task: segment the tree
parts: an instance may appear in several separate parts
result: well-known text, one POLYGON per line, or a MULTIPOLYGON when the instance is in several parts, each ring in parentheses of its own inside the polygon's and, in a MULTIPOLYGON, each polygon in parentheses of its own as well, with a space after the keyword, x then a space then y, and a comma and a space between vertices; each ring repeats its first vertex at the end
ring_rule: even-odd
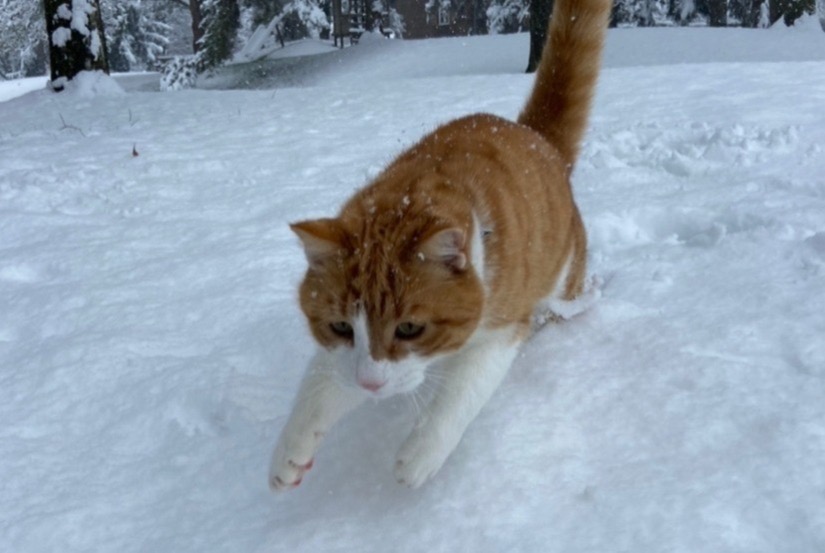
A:
POLYGON ((814 0, 772 0, 770 3, 770 23, 772 24, 782 18, 787 26, 792 26, 799 17, 806 13, 814 13, 815 9, 814 0))
MULTIPOLYGON (((199 42, 198 52, 200 59, 200 65, 204 68, 215 67, 231 57, 240 24, 240 10, 237 0, 198 0, 200 4, 201 26, 202 36, 199 42)), ((194 4, 196 0, 190 0, 194 4)))
POLYGON ((615 27, 621 24, 648 27, 658 25, 669 21, 674 22, 680 21, 680 17, 684 14, 681 20, 689 20, 693 10, 693 0, 682 0, 678 3, 673 0, 615 0, 611 14, 610 26, 615 27))
POLYGON ((768 0, 730 0, 729 9, 729 17, 735 21, 739 21, 743 27, 754 28, 759 26, 763 3, 768 0))
POLYGON ((45 74, 47 66, 48 48, 47 48, 43 5, 42 1, 0 0, 0 35, 3 46, 0 50, 0 78, 12 79, 45 74))
MULTIPOLYGON (((536 10, 532 5, 538 2, 535 0, 492 0, 486 12, 488 32, 492 34, 503 33, 512 33, 522 31, 529 21, 533 20, 529 15, 536 10)), ((546 0, 542 1, 546 4, 546 0)))
POLYGON ((528 65, 526 70, 528 73, 535 72, 540 62, 544 46, 547 39, 547 34, 548 22, 552 13, 553 7, 553 0, 530 0, 530 50, 528 58, 528 65))
POLYGON ((99 0, 44 0, 46 27, 49 46, 52 88, 56 91, 62 90, 68 81, 83 70, 99 70, 109 73, 104 27, 99 0))
POLYGON ((110 31, 107 35, 110 68, 115 71, 125 71, 150 68, 157 61, 157 57, 163 53, 169 41, 165 34, 172 28, 157 18, 149 2, 138 0, 123 0, 114 3, 105 20, 106 27, 110 31))
MULTIPOLYGON (((330 28, 330 24, 326 15, 321 8, 318 0, 292 0, 284 6, 280 16, 281 18, 280 25, 283 38, 288 41, 301 39, 306 37, 319 38, 323 31, 330 28)), ((363 25, 366 30, 372 30, 374 19, 371 12, 363 17, 363 25)))
POLYGON ((722 27, 727 26, 727 13, 728 9, 727 0, 707 0, 708 23, 710 27, 722 27))

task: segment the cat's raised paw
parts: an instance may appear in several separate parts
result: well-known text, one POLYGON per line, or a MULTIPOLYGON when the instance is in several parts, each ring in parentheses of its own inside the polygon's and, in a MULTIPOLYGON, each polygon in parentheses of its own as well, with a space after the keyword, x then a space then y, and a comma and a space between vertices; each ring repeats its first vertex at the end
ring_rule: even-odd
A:
POLYGON ((294 488, 300 485, 306 472, 310 470, 314 463, 314 459, 310 459, 306 462, 297 462, 291 459, 287 459, 285 463, 277 463, 273 462, 270 473, 269 480, 270 489, 277 492, 284 491, 294 488))

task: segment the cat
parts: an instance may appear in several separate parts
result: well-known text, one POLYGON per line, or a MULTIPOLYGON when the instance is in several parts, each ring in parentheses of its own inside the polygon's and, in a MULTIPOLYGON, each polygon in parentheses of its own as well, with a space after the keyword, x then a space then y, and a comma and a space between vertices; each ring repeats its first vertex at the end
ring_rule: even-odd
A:
POLYGON ((543 55, 530 96, 516 123, 488 114, 470 115, 442 125, 397 157, 373 182, 353 195, 336 217, 291 224, 303 246, 309 266, 299 291, 300 305, 319 347, 307 370, 292 411, 272 456, 269 486, 278 491, 296 487, 310 468, 323 436, 342 416, 369 398, 383 398, 416 390, 433 370, 438 373, 437 390, 398 453, 394 469, 397 482, 415 489, 436 473, 459 442, 465 430, 497 388, 530 332, 532 316, 552 302, 574 301, 583 291, 586 266, 586 235, 569 180, 587 122, 611 6, 610 0, 556 0, 543 55))

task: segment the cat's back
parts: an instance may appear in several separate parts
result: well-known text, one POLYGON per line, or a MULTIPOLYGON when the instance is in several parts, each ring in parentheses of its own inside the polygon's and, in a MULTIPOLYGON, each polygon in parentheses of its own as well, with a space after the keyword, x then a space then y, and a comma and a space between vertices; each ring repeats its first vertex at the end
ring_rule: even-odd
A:
POLYGON ((380 236, 390 252, 408 248, 415 236, 425 236, 433 229, 449 224, 476 234, 483 233, 484 263, 488 268, 488 307, 503 324, 521 319, 531 312, 535 302, 549 293, 555 282, 555 276, 566 255, 571 223, 575 216, 567 169, 558 151, 541 135, 529 127, 490 114, 476 114, 454 120, 437 128, 400 155, 369 185, 360 191, 345 205, 341 215, 357 233, 372 240, 380 236))
POLYGON ((546 211, 570 201, 570 188, 566 167, 559 152, 542 135, 527 126, 490 114, 474 114, 451 121, 437 128, 395 159, 375 184, 391 193, 391 189, 400 185, 408 187, 411 180, 417 181, 425 188, 442 187, 446 186, 460 189, 462 194, 471 196, 477 208, 485 212, 494 211, 496 205, 527 213, 537 206, 546 211))

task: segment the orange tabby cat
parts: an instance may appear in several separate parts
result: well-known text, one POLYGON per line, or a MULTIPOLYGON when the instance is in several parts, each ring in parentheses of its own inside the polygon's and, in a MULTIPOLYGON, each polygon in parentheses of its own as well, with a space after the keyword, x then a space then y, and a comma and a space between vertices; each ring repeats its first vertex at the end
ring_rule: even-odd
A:
POLYGON ((572 300, 583 290, 587 238, 568 183, 586 123, 599 65, 611 0, 556 0, 547 43, 532 94, 516 124, 492 115, 472 115, 441 126, 392 162, 374 181, 346 203, 337 217, 292 224, 303 245, 310 265, 300 289, 300 303, 320 348, 310 365, 271 462, 270 485, 276 491, 296 487, 310 467, 322 437, 339 418, 369 397, 381 398, 414 390, 425 378, 428 367, 436 366, 443 381, 399 452, 394 472, 398 481, 415 488, 437 472, 506 373, 530 327, 531 316, 549 301, 572 300))

